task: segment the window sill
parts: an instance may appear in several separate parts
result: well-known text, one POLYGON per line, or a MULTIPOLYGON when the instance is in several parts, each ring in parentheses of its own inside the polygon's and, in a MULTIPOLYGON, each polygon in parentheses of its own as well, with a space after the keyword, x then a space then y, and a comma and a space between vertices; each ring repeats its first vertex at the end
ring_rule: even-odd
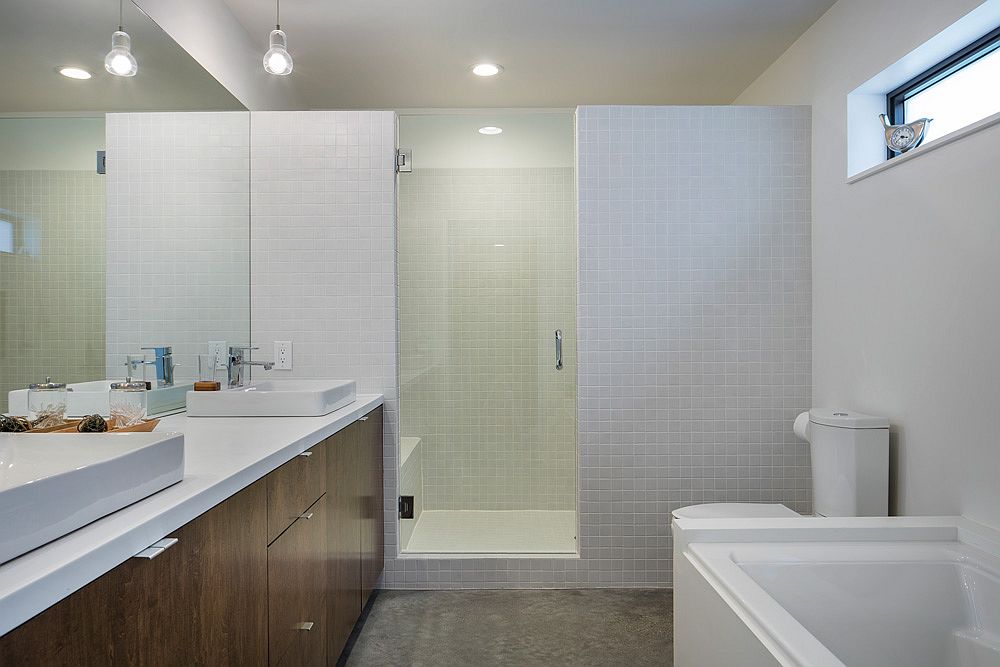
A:
POLYGON ((897 165, 907 162, 920 156, 989 127, 1000 123, 1000 113, 996 113, 981 120, 918 147, 910 151, 876 165, 849 177, 847 183, 852 184, 897 165))

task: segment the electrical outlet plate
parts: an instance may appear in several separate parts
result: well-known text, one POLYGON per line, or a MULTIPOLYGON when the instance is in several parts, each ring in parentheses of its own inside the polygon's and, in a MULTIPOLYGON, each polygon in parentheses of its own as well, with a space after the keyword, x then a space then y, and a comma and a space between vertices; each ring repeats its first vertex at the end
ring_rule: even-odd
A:
POLYGON ((274 341, 274 368, 277 370, 292 370, 292 341, 274 341))
POLYGON ((208 354, 214 355, 216 359, 216 369, 225 369, 227 365, 228 347, 226 341, 209 341, 208 346, 208 354))

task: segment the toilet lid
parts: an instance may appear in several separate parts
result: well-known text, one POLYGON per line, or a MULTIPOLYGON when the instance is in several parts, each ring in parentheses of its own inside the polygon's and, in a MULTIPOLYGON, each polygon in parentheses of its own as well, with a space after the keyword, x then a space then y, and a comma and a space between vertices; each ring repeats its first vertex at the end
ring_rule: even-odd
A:
POLYGON ((708 503, 679 508, 671 513, 677 519, 732 518, 763 518, 796 517, 800 515, 784 505, 776 503, 708 503))
POLYGON ((853 411, 829 408, 812 408, 809 412, 809 418, 812 423, 827 426, 852 429, 872 429, 889 428, 888 418, 869 415, 853 411))

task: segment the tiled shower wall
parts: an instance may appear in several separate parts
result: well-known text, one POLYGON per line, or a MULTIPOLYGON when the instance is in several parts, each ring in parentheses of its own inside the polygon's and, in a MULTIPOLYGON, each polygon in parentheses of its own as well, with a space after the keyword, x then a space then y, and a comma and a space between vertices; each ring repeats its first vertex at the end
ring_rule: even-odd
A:
POLYGON ((398 236, 401 435, 421 437, 423 510, 573 510, 576 506, 576 310, 575 181, 573 168, 416 168, 398 181, 398 236), (563 330, 565 368, 554 368, 554 330, 563 330))
POLYGON ((177 380, 192 380, 197 374, 197 353, 207 353, 209 340, 245 345, 249 337, 249 112, 215 112, 211 113, 132 113, 107 115, 107 345, 106 364, 108 377, 122 377, 126 355, 149 345, 173 345, 177 380))
POLYGON ((104 177, 91 170, 0 170, 0 225, 13 234, 13 253, 0 248, 0 412, 6 412, 8 391, 25 388, 29 383, 44 381, 46 376, 66 382, 89 380, 103 376, 105 340, 104 221, 105 202, 104 177))
POLYGON ((587 586, 669 586, 672 579, 669 511, 686 504, 715 501, 778 501, 802 512, 810 509, 809 449, 791 435, 792 418, 810 402, 810 109, 773 107, 583 107, 578 110, 579 254, 579 452, 581 555, 579 559, 388 559, 385 586, 401 588, 489 588, 587 586))

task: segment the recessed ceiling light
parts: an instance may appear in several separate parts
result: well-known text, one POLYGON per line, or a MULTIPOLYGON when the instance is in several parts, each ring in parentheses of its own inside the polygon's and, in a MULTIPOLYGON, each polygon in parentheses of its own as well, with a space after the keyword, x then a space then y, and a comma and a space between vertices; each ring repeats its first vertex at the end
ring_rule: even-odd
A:
POLYGON ((503 132, 502 128, 494 126, 487 126, 479 128, 478 133, 485 135, 498 135, 503 132))
POLYGON ((492 63, 480 63, 473 66, 472 69, 473 74, 482 77, 489 77, 497 75, 502 71, 502 67, 500 65, 492 63))
POLYGON ((71 79, 84 80, 90 79, 93 75, 88 71, 81 68, 70 66, 59 67, 57 71, 62 75, 71 79))

